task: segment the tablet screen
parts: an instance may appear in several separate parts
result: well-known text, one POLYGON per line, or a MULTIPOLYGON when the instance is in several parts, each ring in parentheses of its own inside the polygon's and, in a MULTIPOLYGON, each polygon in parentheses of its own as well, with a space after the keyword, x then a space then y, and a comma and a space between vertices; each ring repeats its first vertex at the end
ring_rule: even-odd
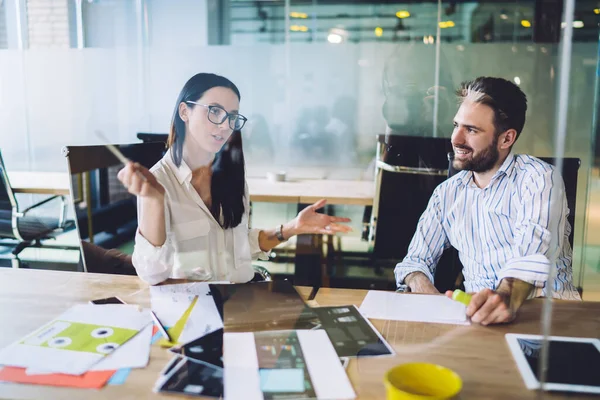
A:
MULTIPOLYGON (((551 336, 549 346, 548 366, 546 380, 546 390, 569 391, 595 393, 600 393, 600 340, 593 338, 579 338, 551 336)), ((517 365, 526 385, 530 389, 536 389, 540 387, 540 380, 541 374, 539 368, 542 346, 542 339, 541 335, 507 334, 506 338, 517 365)))
MULTIPOLYGON (((546 382, 553 383, 575 385, 596 386, 600 387, 600 353, 594 344, 589 342, 574 342, 551 340, 549 347, 549 365, 546 382)), ((517 339, 519 346, 523 352, 528 364, 538 381, 540 381, 539 360, 542 342, 541 340, 524 339, 517 339)))

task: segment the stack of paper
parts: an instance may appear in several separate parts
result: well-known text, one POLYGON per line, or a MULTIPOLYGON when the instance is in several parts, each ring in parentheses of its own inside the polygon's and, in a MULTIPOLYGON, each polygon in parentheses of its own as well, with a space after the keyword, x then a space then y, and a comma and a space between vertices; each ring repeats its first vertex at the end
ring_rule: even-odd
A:
POLYGON ((83 387, 101 387, 118 368, 139 368, 147 365, 152 331, 151 318, 148 311, 140 311, 136 306, 124 305, 101 305, 82 304, 74 306, 58 317, 34 332, 0 351, 0 364, 5 366, 0 372, 0 380, 15 382, 48 384, 83 387))
POLYGON ((361 313, 368 318, 407 321, 469 325, 466 315, 466 308, 464 304, 452 300, 443 295, 405 294, 391 292, 373 291, 369 291, 360 308, 361 313))

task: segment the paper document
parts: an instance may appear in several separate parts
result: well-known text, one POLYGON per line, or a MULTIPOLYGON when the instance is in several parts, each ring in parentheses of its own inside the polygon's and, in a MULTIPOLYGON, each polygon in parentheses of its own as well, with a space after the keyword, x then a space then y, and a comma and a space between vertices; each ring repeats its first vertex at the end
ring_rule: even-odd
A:
POLYGON ((187 343, 219 329, 223 328, 223 323, 214 301, 213 296, 209 293, 198 295, 198 299, 193 308, 177 341, 180 343, 187 343))
POLYGON ((192 303, 194 297, 199 296, 208 295, 210 290, 207 282, 195 282, 193 283, 185 284, 163 285, 150 287, 151 301, 151 308, 165 327, 172 327, 178 321, 192 303))
POLYGON ((337 354, 324 330, 290 330, 286 331, 271 331, 248 333, 224 333, 224 391, 225 399, 235 399, 256 400, 286 398, 311 399, 355 399, 355 394, 337 354))
POLYGON ((376 319, 408 321, 469 325, 466 315, 466 306, 443 295, 405 294, 392 292, 374 291, 369 291, 360 308, 361 313, 367 318, 376 319))
POLYGON ((81 304, 72 307, 60 316, 24 338, 8 346, 0 351, 0 364, 44 371, 50 373, 59 373, 79 375, 85 372, 136 335, 152 321, 148 311, 140 311, 137 306, 129 305, 104 305, 100 307, 92 304, 81 304))

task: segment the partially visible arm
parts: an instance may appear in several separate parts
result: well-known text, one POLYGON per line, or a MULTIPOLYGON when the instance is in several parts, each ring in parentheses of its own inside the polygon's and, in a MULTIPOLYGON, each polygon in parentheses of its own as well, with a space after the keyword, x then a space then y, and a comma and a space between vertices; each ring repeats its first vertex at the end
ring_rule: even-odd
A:
POLYGON ((406 276, 404 280, 405 284, 411 289, 411 292, 418 293, 422 293, 435 294, 439 293, 439 292, 432 282, 424 273, 417 271, 418 272, 413 272, 406 276))
POLYGON ((578 297, 576 290, 571 281, 572 272, 570 264, 566 266, 556 262, 565 243, 568 210, 563 181, 560 175, 552 170, 548 170, 543 173, 535 174, 525 180, 521 189, 522 195, 517 215, 517 221, 514 228, 514 234, 513 258, 508 260, 498 275, 500 282, 510 277, 523 281, 535 288, 530 294, 542 294, 545 290, 550 268, 556 266, 558 269, 554 286, 556 297, 565 297, 569 298, 578 297))
MULTIPOLYGON (((258 238, 260 249, 263 251, 268 251, 272 249, 276 246, 282 242, 277 238, 276 233, 276 229, 271 229, 267 230, 260 230, 258 238)), ((294 221, 290 221, 283 225, 282 232, 283 237, 287 240, 293 236, 297 234, 295 226, 294 221)))
POLYGON ((134 251, 132 257, 132 262, 136 270, 138 276, 144 281, 152 285, 162 282, 170 277, 174 262, 175 249, 171 237, 169 219, 169 211, 165 200, 162 206, 160 213, 163 219, 161 224, 164 228, 164 238, 161 245, 157 246, 152 243, 142 232, 143 227, 142 220, 146 205, 142 198, 138 197, 138 209, 140 213, 138 217, 139 223, 139 227, 136 233, 134 251))
POLYGON ((440 258, 445 248, 449 246, 448 239, 442 225, 442 215, 440 193, 440 189, 438 186, 433 194, 426 209, 419 220, 415 233, 412 239, 406 256, 402 262, 396 265, 394 272, 398 286, 405 284, 409 286, 412 292, 431 293, 439 293, 433 284, 436 265, 440 258))
MULTIPOLYGON (((334 234, 340 232, 348 232, 352 230, 350 226, 338 224, 341 222, 350 222, 350 218, 330 216, 316 211, 325 206, 327 200, 319 200, 319 201, 305 208, 292 220, 283 225, 282 234, 286 241, 293 236, 300 234, 334 234)), ((276 236, 276 229, 260 230, 258 237, 259 246, 262 251, 269 251, 280 243, 276 236)))

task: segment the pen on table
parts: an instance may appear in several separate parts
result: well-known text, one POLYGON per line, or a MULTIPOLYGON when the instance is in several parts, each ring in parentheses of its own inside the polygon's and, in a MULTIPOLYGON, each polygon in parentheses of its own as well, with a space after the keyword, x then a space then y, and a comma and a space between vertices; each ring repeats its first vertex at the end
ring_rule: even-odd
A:
POLYGON ((169 335, 164 327, 156 315, 153 311, 150 311, 152 317, 158 328, 163 336, 170 342, 171 342, 171 339, 169 335))
MULTIPOLYGON (((104 146, 122 163, 125 165, 131 161, 126 157, 122 153, 115 145, 111 144, 101 131, 95 131, 96 136, 97 136, 104 142, 104 146)), ((147 181, 146 177, 138 171, 136 169, 136 173, 143 181, 147 181)))
POLYGON ((468 306, 471 300, 472 296, 471 294, 466 293, 459 289, 457 289, 453 292, 452 297, 452 299, 459 302, 465 304, 463 305, 468 306))

